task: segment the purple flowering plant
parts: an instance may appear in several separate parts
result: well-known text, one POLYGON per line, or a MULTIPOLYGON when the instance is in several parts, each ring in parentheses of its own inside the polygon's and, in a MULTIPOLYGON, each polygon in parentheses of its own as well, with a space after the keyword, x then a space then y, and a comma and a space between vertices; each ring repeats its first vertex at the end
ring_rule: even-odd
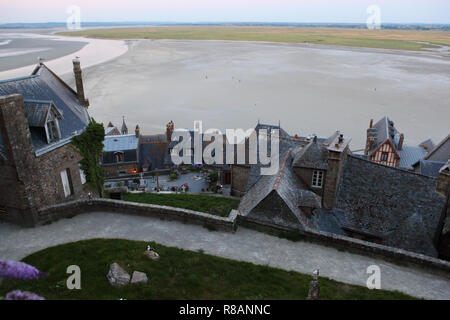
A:
MULTIPOLYGON (((0 285, 2 277, 3 278, 17 279, 30 280, 36 280, 48 276, 48 274, 40 271, 36 268, 25 263, 8 260, 0 260, 0 285)), ((16 290, 7 294, 5 298, 7 300, 43 300, 44 298, 40 297, 33 293, 27 292, 23 292, 16 290)))

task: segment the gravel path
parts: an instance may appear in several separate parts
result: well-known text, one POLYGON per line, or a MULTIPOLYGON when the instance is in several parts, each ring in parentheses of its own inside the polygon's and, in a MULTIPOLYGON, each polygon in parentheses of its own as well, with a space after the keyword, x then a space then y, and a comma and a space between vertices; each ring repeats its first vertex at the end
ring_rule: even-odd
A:
POLYGON ((116 238, 147 241, 154 241, 163 245, 191 250, 203 249, 205 253, 241 261, 246 261, 261 265, 267 265, 287 270, 293 270, 303 273, 309 274, 316 268, 320 268, 321 275, 338 281, 365 286, 368 276, 365 272, 370 265, 378 265, 381 270, 381 289, 400 291, 418 297, 429 299, 450 299, 450 279, 442 277, 420 270, 407 267, 401 267, 381 260, 342 251, 312 243, 290 241, 240 227, 235 234, 223 232, 211 232, 202 227, 173 221, 163 221, 159 219, 108 213, 92 213, 77 216, 33 229, 24 229, 8 223, 0 224, 0 258, 18 260, 32 253, 48 247, 80 240, 96 238, 116 238))

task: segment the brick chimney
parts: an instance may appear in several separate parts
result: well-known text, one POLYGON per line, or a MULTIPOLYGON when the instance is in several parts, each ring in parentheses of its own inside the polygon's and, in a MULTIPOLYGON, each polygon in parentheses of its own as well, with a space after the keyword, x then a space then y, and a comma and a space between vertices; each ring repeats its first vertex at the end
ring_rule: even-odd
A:
POLYGON ((404 133, 400 134, 399 142, 398 143, 397 148, 398 150, 402 150, 404 141, 404 134, 402 134, 404 133))
POLYGON ((77 92, 77 96, 79 101, 83 106, 87 108, 89 106, 89 102, 85 97, 83 83, 81 66, 80 65, 80 61, 78 58, 74 58, 76 59, 73 59, 73 69, 75 77, 76 86, 77 92))

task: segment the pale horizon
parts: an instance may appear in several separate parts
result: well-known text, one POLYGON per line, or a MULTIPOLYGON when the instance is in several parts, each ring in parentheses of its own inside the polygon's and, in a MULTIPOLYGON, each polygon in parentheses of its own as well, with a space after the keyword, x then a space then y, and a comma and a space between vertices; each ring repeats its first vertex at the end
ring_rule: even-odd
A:
POLYGON ((78 6, 81 10, 81 22, 116 22, 120 23, 141 22, 192 23, 252 22, 273 23, 365 23, 367 18, 366 9, 371 5, 377 5, 381 10, 381 23, 390 23, 409 24, 413 23, 426 24, 450 24, 450 2, 445 0, 401 0, 395 1, 381 0, 375 1, 337 0, 333 1, 329 0, 239 0, 219 1, 195 0, 156 0, 149 2, 144 2, 136 0, 123 1, 115 0, 110 1, 102 0, 95 1, 81 0, 77 1, 69 0, 41 0, 38 6, 32 0, 18 0, 13 3, 9 0, 0 0, 0 23, 50 23, 65 22, 68 17, 67 8, 73 5, 78 6))

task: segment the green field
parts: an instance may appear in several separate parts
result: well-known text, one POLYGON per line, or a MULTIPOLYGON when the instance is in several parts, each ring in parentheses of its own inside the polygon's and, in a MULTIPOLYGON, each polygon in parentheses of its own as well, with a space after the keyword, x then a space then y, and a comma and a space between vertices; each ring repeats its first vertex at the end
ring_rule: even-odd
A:
MULTIPOLYGON (((49 278, 31 281, 21 280, 5 280, 0 287, 0 297, 15 289, 33 292, 47 299, 88 299, 115 300, 122 298, 129 300, 147 300, 170 299, 180 300, 189 299, 211 300, 252 299, 258 300, 267 299, 301 300, 307 297, 311 276, 258 265, 230 260, 196 252, 167 247, 154 243, 149 243, 160 255, 160 261, 150 261, 143 253, 148 243, 124 240, 114 240, 98 239, 67 244, 43 250, 26 257, 23 261, 36 267, 42 271, 50 273, 49 278), (113 288, 106 279, 110 264, 118 262, 130 274, 134 271, 145 272, 149 279, 149 284, 131 285, 121 288, 113 288), (68 290, 66 286, 68 275, 66 271, 69 265, 78 265, 81 269, 81 290, 68 290)), ((319 278, 321 299, 412 299, 402 293, 368 289, 363 287, 344 284, 325 278, 319 278)))
POLYGON ((445 45, 450 45, 450 31, 427 31, 405 30, 378 30, 335 28, 274 27, 247 27, 225 26, 173 26, 169 27, 125 28, 101 29, 65 32, 59 34, 73 36, 85 36, 95 38, 122 39, 174 39, 197 40, 220 40, 243 41, 261 41, 295 43, 307 43, 361 47, 409 50, 420 50, 430 46, 425 44, 421 44, 413 41, 419 41, 445 45))
POLYGON ((232 209, 237 209, 240 200, 204 195, 178 194, 133 194, 129 193, 124 196, 123 200, 131 202, 143 203, 167 206, 186 209, 215 215, 225 217, 227 217, 232 209))

